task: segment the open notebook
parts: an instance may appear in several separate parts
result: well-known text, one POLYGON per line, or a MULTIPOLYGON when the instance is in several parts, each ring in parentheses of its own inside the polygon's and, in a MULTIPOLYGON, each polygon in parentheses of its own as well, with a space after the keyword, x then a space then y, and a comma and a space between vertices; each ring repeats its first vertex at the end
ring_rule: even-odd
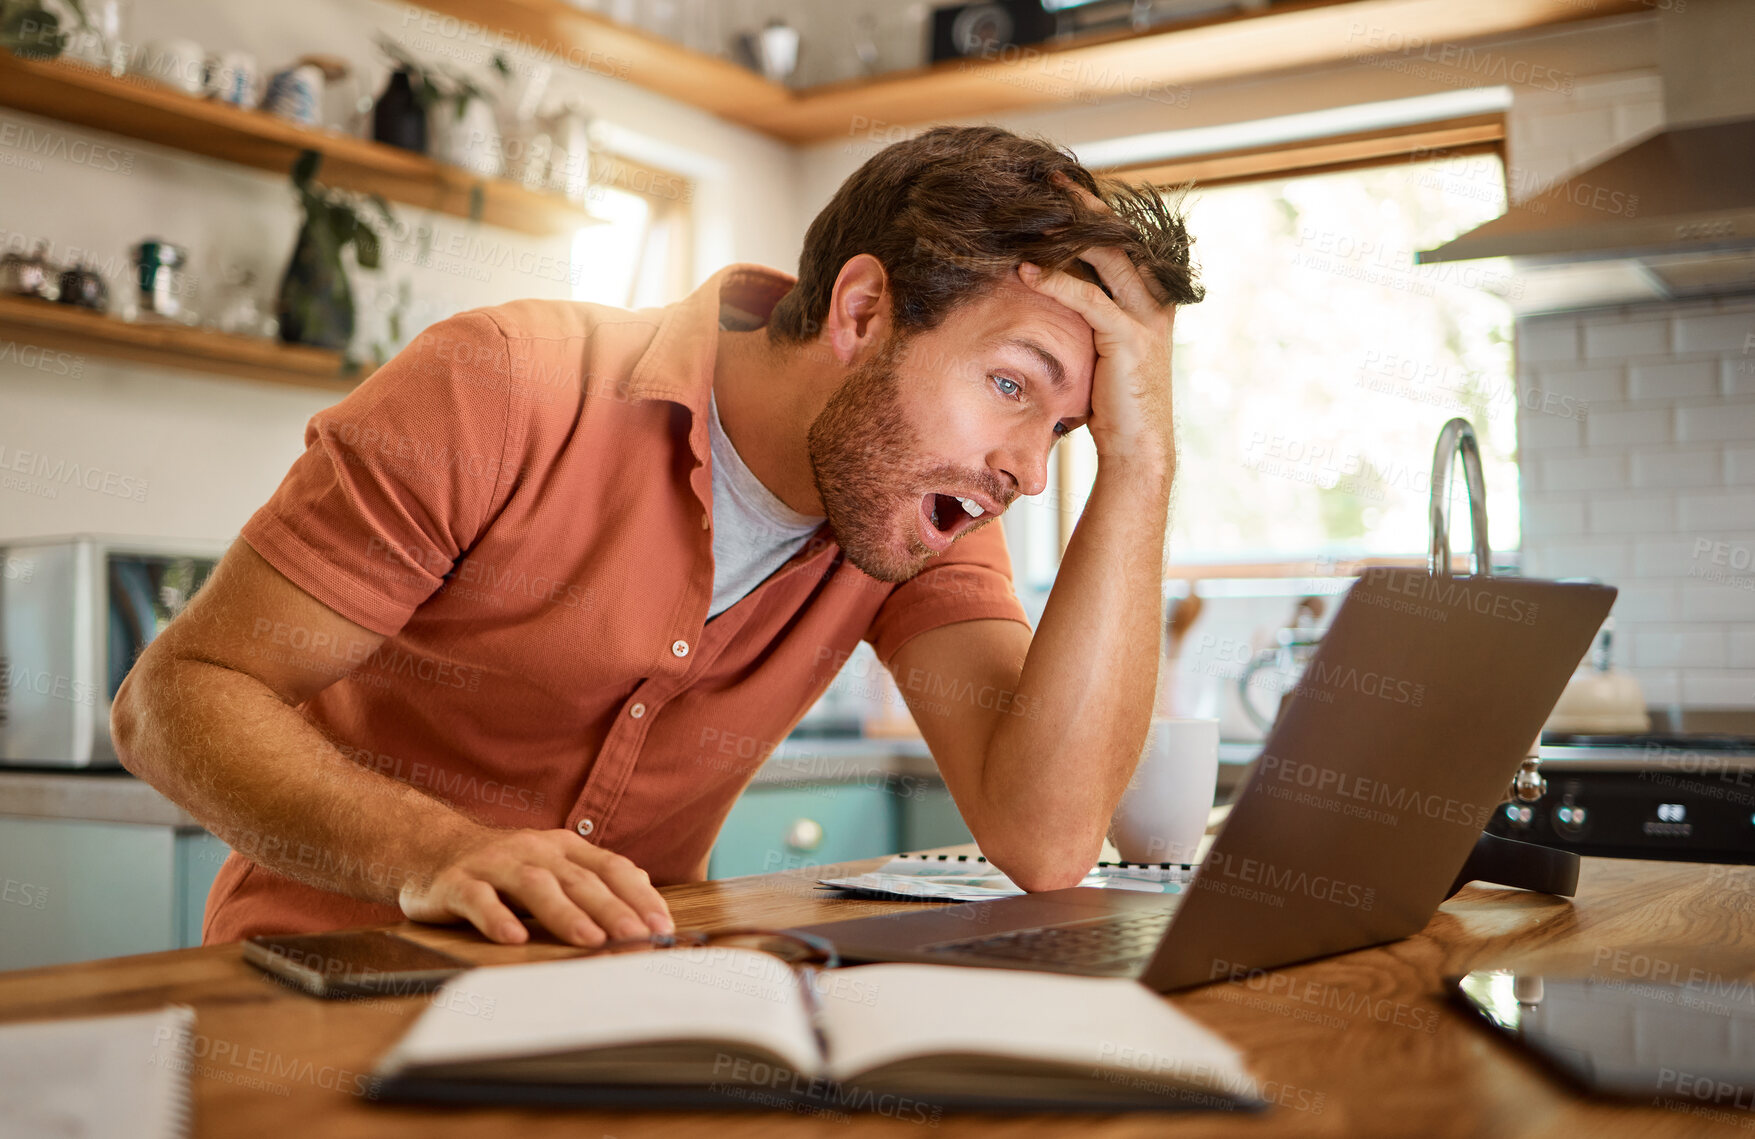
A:
POLYGON ((1233 1047, 1133 981, 901 963, 800 974, 773 956, 739 948, 705 947, 472 970, 454 979, 379 1065, 378 1099, 582 1103, 659 1107, 783 1106, 834 1112, 897 1111, 900 1100, 912 1101, 916 1118, 953 1108, 1174 1109, 1193 1107, 1257 1107, 1253 1084, 1233 1047), (497 1011, 488 1021, 454 1011, 487 1003, 497 1011), (478 1003, 445 999, 452 989, 467 992, 478 1003))

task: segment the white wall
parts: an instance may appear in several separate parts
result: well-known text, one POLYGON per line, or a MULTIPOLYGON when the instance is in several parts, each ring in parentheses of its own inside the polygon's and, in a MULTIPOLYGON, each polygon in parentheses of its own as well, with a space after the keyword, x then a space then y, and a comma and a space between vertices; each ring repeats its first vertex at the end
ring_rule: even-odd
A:
MULTIPOLYGON (((146 488, 142 498, 55 484, 52 497, 18 479, 0 483, 0 538, 78 532, 228 539, 271 493, 301 449, 305 420, 338 397, 331 393, 113 363, 93 354, 40 357, 27 342, 0 344, 0 471, 43 463, 112 473, 111 487, 146 488)), ((128 271, 126 248, 143 237, 157 236, 191 249, 199 303, 212 301, 222 265, 235 262, 256 269, 259 292, 268 306, 296 233, 297 207, 285 179, 8 111, 0 111, 0 249, 13 250, 47 240, 57 261, 83 251, 120 284, 128 271), (77 141, 116 147, 115 161, 81 165, 65 156, 89 153, 77 141)), ((795 268, 798 233, 793 152, 782 144, 605 76, 560 67, 552 91, 579 95, 606 126, 614 149, 694 177, 695 282, 733 259, 795 268)), ((366 94, 380 90, 386 71, 371 41, 375 30, 390 32, 419 54, 465 64, 486 59, 489 48, 410 7, 348 0, 234 0, 136 0, 131 39, 190 37, 211 49, 250 50, 268 70, 309 51, 341 55, 356 64, 366 94)), ((407 278, 415 289, 410 331, 454 311, 529 296, 566 298, 570 282, 517 270, 526 254, 567 259, 571 235, 540 239, 396 206, 408 229, 430 221, 440 250, 453 240, 469 251, 415 266, 413 239, 392 246, 384 275, 357 277, 363 333, 376 321, 395 281, 407 278)))

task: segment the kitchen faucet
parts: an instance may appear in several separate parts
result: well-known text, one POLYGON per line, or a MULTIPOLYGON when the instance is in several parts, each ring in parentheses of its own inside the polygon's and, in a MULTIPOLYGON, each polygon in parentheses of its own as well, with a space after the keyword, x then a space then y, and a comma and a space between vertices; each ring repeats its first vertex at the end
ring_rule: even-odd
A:
MULTIPOLYGON (((1452 568, 1448 514, 1451 474, 1457 458, 1462 460, 1472 531, 1471 573, 1485 577, 1491 573, 1491 557, 1486 514, 1484 481, 1477 437, 1473 426, 1465 419, 1458 417, 1448 421, 1441 430, 1435 449, 1431 479, 1430 519, 1431 529, 1427 572, 1434 577, 1450 577, 1452 568)), ((1514 778, 1512 792, 1515 799, 1525 802, 1538 801, 1545 792, 1545 782, 1539 771, 1539 737, 1514 778)))
POLYGON ((1427 571, 1433 576, 1450 576, 1452 562, 1449 535, 1448 511, 1452 470, 1459 455, 1462 461, 1472 530, 1472 573, 1483 577, 1491 573, 1491 562, 1483 475, 1478 442, 1474 428, 1465 418, 1450 419, 1442 428, 1435 450, 1431 477, 1430 520, 1431 530, 1427 571))

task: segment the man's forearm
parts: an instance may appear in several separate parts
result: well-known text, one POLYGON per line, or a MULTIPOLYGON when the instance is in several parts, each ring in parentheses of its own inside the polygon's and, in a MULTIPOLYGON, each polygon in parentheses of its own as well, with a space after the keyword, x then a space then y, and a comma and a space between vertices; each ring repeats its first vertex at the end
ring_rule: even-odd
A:
POLYGON ((1083 514, 1068 546, 1022 670, 1015 706, 1027 709, 1025 715, 1001 717, 982 764, 983 846, 1022 884, 1041 889, 1074 884, 1095 860, 1110 818, 1138 760, 1148 732, 1156 684, 1161 618, 1162 560, 1175 456, 1168 454, 1157 460, 1102 463, 1083 514))
POLYGON ((118 749, 127 767, 181 805, 230 846, 257 864, 320 888, 374 902, 396 904, 402 884, 432 875, 447 848, 481 827, 446 805, 408 786, 351 762, 321 732, 259 680, 232 669, 196 661, 167 659, 137 670, 118 699, 118 749))

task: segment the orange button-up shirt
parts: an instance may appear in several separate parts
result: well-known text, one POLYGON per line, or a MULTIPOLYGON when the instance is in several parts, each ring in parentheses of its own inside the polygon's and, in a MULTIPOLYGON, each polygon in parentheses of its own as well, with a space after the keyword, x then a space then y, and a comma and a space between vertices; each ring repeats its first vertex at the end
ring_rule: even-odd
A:
MULTIPOLYGON (((822 693, 862 638, 885 664, 909 638, 947 623, 980 618, 1027 619, 1012 589, 1009 558, 998 525, 968 534, 906 584, 879 583, 846 562, 827 523, 781 569, 712 621, 712 495, 707 412, 720 327, 758 327, 794 282, 786 274, 744 264, 724 269, 680 304, 636 313, 587 304, 529 300, 467 313, 435 325, 340 403, 309 421, 304 451, 272 498, 243 527, 241 538, 289 579, 335 612, 389 639, 365 661, 336 661, 341 677, 301 707, 354 762, 410 784, 491 826, 571 829, 641 865, 659 885, 702 879, 718 828, 762 761, 822 693)), ((314 888, 251 863, 246 839, 223 865, 208 898, 204 941, 395 922, 400 911, 314 888)), ((261 844, 300 865, 399 882, 401 871, 264 836, 261 844)), ((265 652, 279 638, 298 648, 298 631, 259 621, 265 652)))

